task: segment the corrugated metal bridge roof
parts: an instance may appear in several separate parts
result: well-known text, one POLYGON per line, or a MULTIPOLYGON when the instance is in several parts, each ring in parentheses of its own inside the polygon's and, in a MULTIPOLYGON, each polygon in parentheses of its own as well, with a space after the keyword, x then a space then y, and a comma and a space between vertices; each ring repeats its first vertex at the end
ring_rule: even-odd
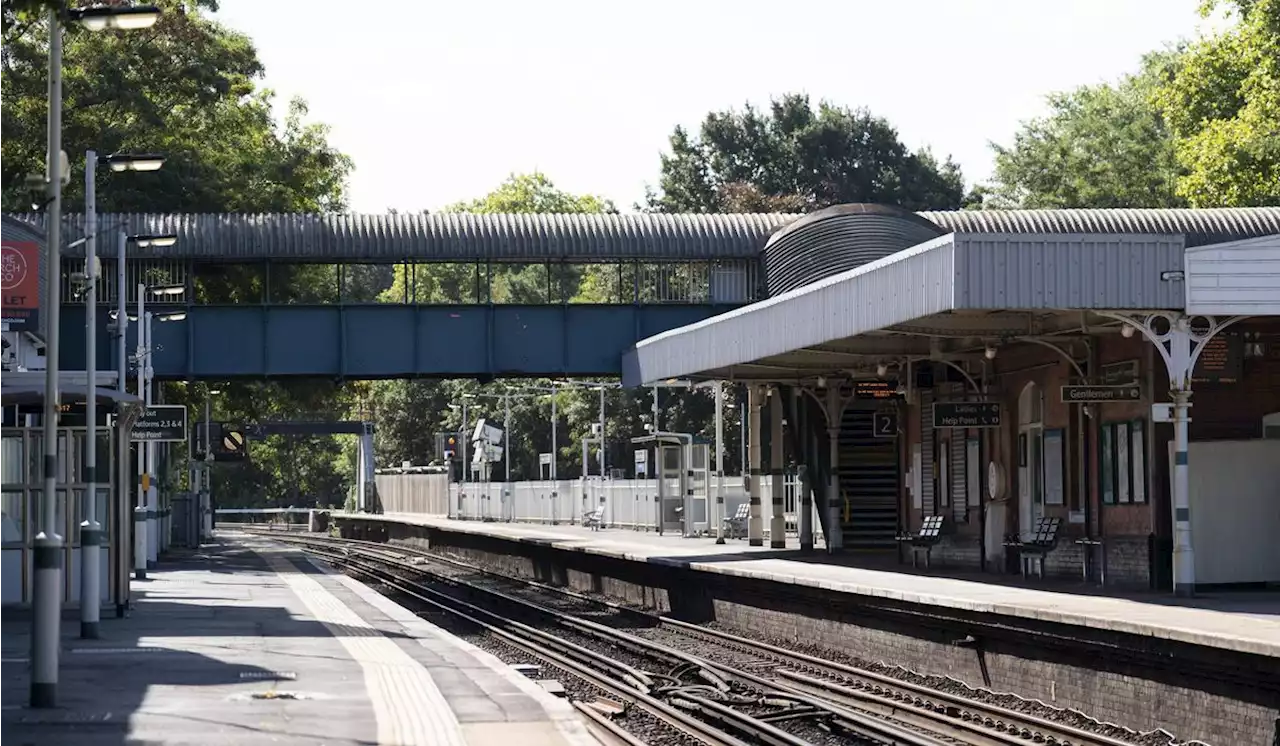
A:
MULTIPOLYGON (((98 222, 103 233, 114 233, 122 223, 131 234, 174 233, 180 238, 174 246, 146 249, 147 257, 253 263, 260 260, 348 262, 449 261, 501 260, 534 262, 568 260, 591 261, 647 260, 655 261, 754 258, 775 229, 800 217, 788 214, 490 214, 442 213, 426 215, 392 214, 101 214, 98 222)), ((64 236, 68 244, 84 235, 83 216, 68 215, 64 236)), ((112 256, 116 251, 114 241, 99 241, 99 256, 112 256)), ((24 220, 43 225, 43 215, 19 215, 24 220)))
MULTIPOLYGON (((524 214, 508 215, 445 213, 427 215, 297 214, 228 214, 100 214, 100 230, 110 234, 123 224, 130 233, 176 233, 180 240, 175 246, 144 250, 147 257, 234 262, 281 261, 367 262, 504 260, 509 261, 687 261, 756 258, 775 230, 803 217, 795 214, 643 214, 614 215, 582 214, 524 214)), ((1175 209, 999 210, 922 212, 918 214, 947 231, 983 233, 1091 233, 1184 234, 1188 246, 1280 233, 1280 207, 1175 209)), ((83 218, 68 214, 63 234, 68 244, 83 236, 83 218)), ((42 228, 43 214, 24 214, 16 217, 42 228)), ((99 241, 99 255, 114 255, 114 241, 99 241)))

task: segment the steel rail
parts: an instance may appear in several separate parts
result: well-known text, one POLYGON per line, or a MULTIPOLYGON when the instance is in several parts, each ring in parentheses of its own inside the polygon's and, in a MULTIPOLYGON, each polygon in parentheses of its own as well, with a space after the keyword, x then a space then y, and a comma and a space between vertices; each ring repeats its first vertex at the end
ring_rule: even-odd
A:
POLYGON ((782 669, 773 673, 791 681, 806 692, 826 698, 838 697, 843 704, 871 709, 885 716, 901 718, 911 712, 913 723, 922 727, 928 722, 939 723, 985 739, 979 745, 1003 746, 1026 743, 1026 731, 1057 739, 1059 743, 1081 746, 1132 746, 1133 742, 1115 738, 947 692, 762 642, 594 598, 569 590, 480 568, 465 562, 407 547, 388 548, 385 544, 342 539, 403 556, 407 552, 481 574, 524 585, 645 618, 660 625, 774 657, 811 673, 829 671, 861 681, 862 686, 850 687, 841 682, 825 681, 782 669), (930 699, 934 707, 925 706, 930 699))
MULTIPOLYGON (((447 584, 466 588, 551 617, 564 626, 608 643, 620 645, 644 655, 682 662, 700 669, 699 673, 721 688, 728 689, 716 676, 706 676, 706 672, 716 672, 748 682, 768 693, 784 695, 793 700, 801 699, 811 706, 841 720, 847 728, 862 737, 897 746, 943 746, 942 742, 927 735, 910 732, 883 720, 850 710, 784 685, 780 692, 778 683, 761 677, 585 620, 580 619, 497 591, 432 573, 421 565, 403 561, 404 553, 388 550, 385 545, 358 546, 360 553, 392 566, 430 576, 447 584)), ((775 740, 769 742, 787 746, 790 735, 761 721, 734 713, 744 721, 736 730, 749 733, 758 741, 760 732, 773 731, 775 740)), ((497 615, 433 589, 421 588, 425 592, 491 615, 497 615)), ((332 546, 341 544, 329 540, 319 541, 310 537, 288 537, 292 543, 317 543, 332 546)), ((351 563, 350 550, 344 546, 345 555, 330 555, 340 563, 351 563)), ((394 575, 402 582, 414 582, 394 575)))
POLYGON ((570 657, 565 653, 585 653, 603 668, 612 670, 621 665, 601 655, 576 648, 559 639, 474 605, 432 590, 412 581, 353 558, 348 554, 312 551, 338 564, 348 566, 360 573, 411 597, 469 622, 526 653, 569 671, 610 694, 634 703, 659 720, 676 729, 711 746, 749 746, 744 742, 715 730, 705 723, 663 703, 628 681, 629 686, 620 686, 616 680, 570 657), (476 617, 474 613, 485 615, 504 625, 526 632, 540 633, 536 643, 476 617), (443 603, 430 596, 446 598, 449 603, 443 603), (551 644, 555 651, 538 646, 551 644), (461 611, 456 606, 469 610, 461 611))

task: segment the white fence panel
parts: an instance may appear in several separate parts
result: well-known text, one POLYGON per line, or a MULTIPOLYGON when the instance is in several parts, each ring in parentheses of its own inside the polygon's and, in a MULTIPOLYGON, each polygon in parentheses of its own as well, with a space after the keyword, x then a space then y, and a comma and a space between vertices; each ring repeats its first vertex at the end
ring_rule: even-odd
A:
MULTIPOLYGON (((580 524, 583 515, 597 508, 603 508, 602 522, 605 527, 649 531, 657 531, 659 514, 657 480, 608 480, 593 478, 573 480, 450 484, 446 511, 450 517, 467 520, 504 521, 543 524, 580 524)), ((794 477, 788 476, 784 488, 785 535, 796 536, 799 531, 799 484, 794 477)), ((749 501, 741 476, 724 477, 725 516, 733 516, 740 505, 749 501)), ((769 536, 772 520, 772 477, 761 477, 761 510, 765 536, 769 536)), ((707 503, 714 515, 715 480, 713 476, 707 503)), ((813 525, 818 530, 817 507, 815 503, 813 525)), ((395 475, 378 478, 397 479, 416 475, 395 475)), ((711 532, 715 531, 715 521, 709 521, 711 532)))

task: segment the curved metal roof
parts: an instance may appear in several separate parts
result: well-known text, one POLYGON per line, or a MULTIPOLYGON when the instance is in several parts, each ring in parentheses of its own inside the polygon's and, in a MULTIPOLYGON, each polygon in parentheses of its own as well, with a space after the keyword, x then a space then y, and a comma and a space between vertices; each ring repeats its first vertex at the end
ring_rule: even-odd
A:
MULTIPOLYGON (((553 260, 602 261, 637 260, 641 261, 754 259, 775 229, 800 217, 793 214, 473 214, 462 213, 418 214, 227 214, 100 214, 98 220, 102 233, 114 233, 122 223, 130 233, 175 233, 180 239, 173 247, 151 247, 144 252, 147 257, 235 262, 268 260, 328 262, 471 261, 484 259, 535 262, 553 260)), ((68 244, 84 235, 83 216, 67 215, 63 234, 68 244)), ((99 241, 98 254, 115 255, 114 241, 99 241)), ((43 214, 16 216, 42 227, 43 214)))
POLYGON ((1187 247, 1280 233, 1280 207, 1255 207, 1249 208, 1164 209, 1073 209, 1051 210, 988 210, 919 212, 920 216, 949 231, 983 233, 1121 233, 1180 234, 1185 236, 1187 247))
POLYGON ((879 259, 936 237, 946 232, 940 227, 909 211, 890 206, 874 204, 850 204, 830 207, 813 213, 776 231, 762 251, 766 289, 771 297, 879 259))

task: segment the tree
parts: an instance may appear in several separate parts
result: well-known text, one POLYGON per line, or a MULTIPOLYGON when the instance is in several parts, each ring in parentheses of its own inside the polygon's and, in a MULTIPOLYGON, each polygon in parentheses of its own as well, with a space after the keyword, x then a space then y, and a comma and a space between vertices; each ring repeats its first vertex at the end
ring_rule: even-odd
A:
MULTIPOLYGON (((341 210, 345 205, 345 186, 351 160, 328 145, 325 126, 305 123, 306 103, 294 99, 283 124, 277 128, 271 117, 272 92, 254 88, 263 70, 250 39, 206 17, 202 11, 217 7, 211 0, 162 0, 163 14, 151 30, 133 33, 89 32, 72 25, 65 32, 63 143, 74 164, 82 166, 82 154, 91 147, 98 152, 161 152, 167 156, 165 168, 153 174, 115 174, 110 188, 98 191, 100 211, 207 212, 311 212, 341 210)), ((5 210, 29 210, 31 196, 22 183, 28 173, 43 173, 47 96, 47 26, 42 16, 4 7, 2 163, 0 169, 5 210)), ((71 206, 83 199, 82 179, 73 178, 63 195, 71 206)))
MULTIPOLYGON (((1177 180, 1177 194, 1194 207, 1274 205, 1280 203, 1280 0, 1236 0, 1226 3, 1237 24, 1222 34, 1202 37, 1188 47, 1153 98, 1176 137, 1176 156, 1184 171, 1177 180)), ((1206 16, 1223 4, 1218 0, 1206 0, 1201 9, 1206 16)))
POLYGON ((6 35, 15 28, 29 22, 47 10, 59 8, 61 0, 0 0, 0 33, 6 35))
POLYGON ((742 109, 708 113, 696 138, 678 126, 670 138, 671 151, 661 157, 661 194, 649 194, 649 209, 671 212, 810 211, 841 203, 874 202, 898 205, 911 210, 959 208, 964 202, 964 185, 958 166, 949 160, 941 164, 927 149, 912 153, 899 141, 896 130, 886 121, 862 109, 850 109, 823 102, 815 109, 806 95, 790 94, 772 102, 768 114, 748 105, 742 109))
MULTIPOLYGON (((293 101, 283 122, 272 121, 270 92, 255 87, 263 69, 250 39, 210 19, 205 12, 217 9, 213 0, 157 0, 164 12, 155 27, 139 33, 89 32, 74 26, 65 30, 63 143, 75 167, 82 167, 84 150, 165 153, 165 169, 149 174, 113 173, 109 187, 98 190, 98 209, 107 212, 262 212, 339 210, 345 206, 345 184, 352 162, 329 145, 325 127, 307 123, 305 103, 293 101)), ((4 43, 0 62, 2 118, 0 181, 4 210, 28 210, 32 196, 22 184, 27 173, 42 173, 46 139, 48 32, 40 1, 14 0, 3 4, 4 43)), ((219 499, 277 503, 297 499, 338 499, 354 473, 338 467, 339 445, 332 437, 289 442, 274 438, 251 445, 251 464, 219 466, 214 481, 219 499)), ((324 417, 346 410, 347 391, 329 382, 227 383, 213 400, 215 419, 253 422, 267 419, 324 417)), ((199 277, 198 290, 233 300, 258 300, 261 280, 241 267, 239 271, 199 277)), ((209 387, 201 385, 165 384, 162 400, 202 410, 209 387)), ((302 286, 328 281, 324 267, 298 269, 292 281, 302 286)), ((83 178, 73 177, 64 194, 70 207, 83 200, 83 178)), ((185 470, 175 461, 170 486, 185 480, 185 470)))
POLYGON ((1124 77, 1118 85, 1084 86, 1067 93, 1049 94, 1049 116, 1023 123, 1009 148, 992 143, 995 154, 995 173, 986 206, 1034 208, 1176 207, 1186 204, 1175 192, 1179 171, 1171 133, 1151 99, 1161 70, 1171 62, 1172 54, 1158 54, 1147 57, 1142 74, 1124 77))

